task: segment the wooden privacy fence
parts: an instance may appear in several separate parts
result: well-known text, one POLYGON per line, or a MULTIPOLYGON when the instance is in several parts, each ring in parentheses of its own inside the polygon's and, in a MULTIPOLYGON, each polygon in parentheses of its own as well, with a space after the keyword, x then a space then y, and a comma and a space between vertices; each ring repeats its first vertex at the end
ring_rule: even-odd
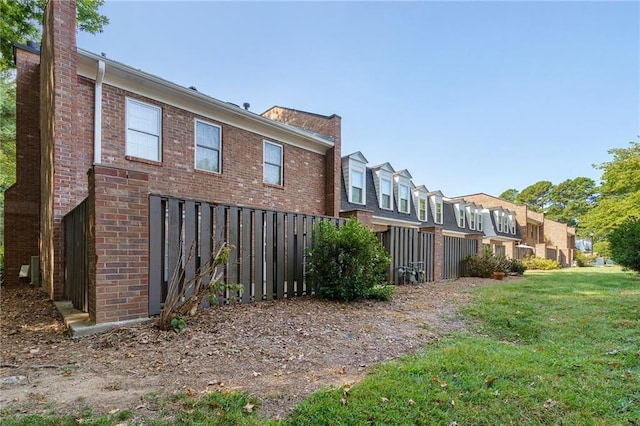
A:
POLYGON ((170 198, 152 195, 149 201, 150 252, 149 267, 149 315, 159 314, 166 295, 169 278, 179 261, 185 270, 185 279, 194 276, 196 272, 224 242, 234 246, 225 269, 224 282, 232 284, 241 284, 244 290, 239 294, 226 294, 222 302, 237 301, 243 303, 312 294, 315 290, 309 287, 305 279, 305 251, 311 244, 311 235, 313 224, 322 219, 332 220, 338 227, 345 222, 341 219, 288 212, 211 204, 203 202, 170 198), (189 263, 185 264, 186 255, 193 243, 197 251, 189 263))
POLYGON ((463 261, 466 257, 478 255, 478 240, 461 238, 448 236, 444 236, 443 239, 444 246, 443 253, 443 279, 453 279, 458 278, 467 274, 467 269, 463 261))
POLYGON ((409 268, 421 268, 424 272, 423 279, 417 281, 422 282, 434 281, 434 234, 429 232, 422 232, 414 228, 400 227, 390 226, 388 230, 376 234, 379 240, 391 256, 391 262, 388 275, 389 280, 393 283, 398 283, 405 282, 404 274, 399 273, 399 267, 405 271, 409 268))
POLYGON ((88 240, 89 224, 87 212, 87 201, 86 199, 64 216, 64 242, 65 246, 64 257, 65 260, 64 265, 65 276, 64 283, 64 293, 66 298, 71 301, 74 307, 88 313, 88 253, 87 246, 88 240))

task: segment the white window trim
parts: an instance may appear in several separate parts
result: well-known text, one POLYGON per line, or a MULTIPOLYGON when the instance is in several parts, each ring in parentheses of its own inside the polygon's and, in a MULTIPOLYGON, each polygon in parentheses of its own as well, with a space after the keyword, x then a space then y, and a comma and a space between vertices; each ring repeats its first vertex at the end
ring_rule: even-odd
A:
POLYGON ((379 179, 380 184, 379 185, 380 188, 379 193, 379 208, 386 210, 393 210, 393 178, 390 174, 389 176, 380 176, 379 179), (389 183, 389 194, 384 194, 383 189, 383 182, 386 181, 389 183), (385 207, 383 204, 383 195, 388 195, 389 197, 389 206, 385 207))
POLYGON ((280 144, 266 140, 263 140, 263 182, 270 185, 284 186, 284 163, 283 159, 284 155, 284 145, 280 144), (268 143, 268 145, 276 146, 280 148, 280 165, 279 163, 280 170, 279 183, 272 183, 266 181, 265 167, 267 164, 276 165, 273 163, 267 163, 265 157, 266 152, 265 147, 268 143))
POLYGON ((441 199, 435 198, 434 201, 434 222, 437 224, 442 224, 443 222, 443 215, 444 217, 443 208, 443 202, 441 199), (438 219, 438 205, 440 208, 440 216, 438 219))
POLYGON ((465 220, 466 209, 462 206, 458 206, 457 208, 458 212, 458 227, 461 228, 465 228, 466 221, 465 220))
POLYGON ((481 211, 477 211, 476 214, 476 230, 481 231, 483 231, 483 215, 481 211))
POLYGON ((418 196, 417 199, 418 199, 417 206, 417 210, 416 214, 419 221, 426 222, 428 219, 428 201, 426 197, 422 197, 418 196), (424 217, 420 217, 421 213, 421 203, 424 202, 424 208, 425 206, 424 213, 424 217))
MULTIPOLYGON (((211 173, 215 173, 220 174, 222 173, 222 127, 219 125, 199 119, 194 119, 194 169, 211 173), (197 168, 197 151, 198 147, 197 134, 197 127, 198 123, 200 123, 214 127, 217 127, 219 130, 219 139, 218 162, 218 171, 214 171, 203 169, 197 168)), ((212 148, 205 147, 204 148, 210 149, 212 148)))
POLYGON ((410 202, 411 194, 409 185, 405 183, 398 183, 398 211, 401 213, 410 214, 411 210, 411 206, 410 202), (406 210, 401 210, 402 202, 403 198, 401 198, 401 190, 402 188, 406 188, 406 210))
POLYGON ((366 169, 367 168, 355 165, 351 165, 349 171, 349 201, 354 204, 365 205, 366 203, 366 169), (353 177, 354 171, 362 174, 362 183, 361 181, 362 189, 361 187, 362 193, 362 198, 361 202, 354 201, 353 196, 353 187, 354 189, 353 181, 353 177))
POLYGON ((158 162, 162 162, 162 107, 144 102, 134 98, 125 97, 125 155, 146 160, 158 162), (130 127, 129 126, 129 104, 134 103, 156 110, 158 114, 157 133, 158 141, 158 158, 154 159, 131 154, 129 152, 129 146, 128 135, 130 127))
POLYGON ((476 230, 477 214, 475 210, 469 210, 469 229, 471 230, 476 230))

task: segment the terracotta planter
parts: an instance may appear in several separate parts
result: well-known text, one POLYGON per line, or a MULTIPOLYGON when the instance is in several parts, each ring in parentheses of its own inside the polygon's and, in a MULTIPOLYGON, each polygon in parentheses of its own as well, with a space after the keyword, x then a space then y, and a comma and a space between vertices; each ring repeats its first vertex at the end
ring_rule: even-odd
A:
POLYGON ((504 278, 505 274, 504 272, 499 271, 495 271, 493 274, 494 279, 498 280, 502 280, 504 278))

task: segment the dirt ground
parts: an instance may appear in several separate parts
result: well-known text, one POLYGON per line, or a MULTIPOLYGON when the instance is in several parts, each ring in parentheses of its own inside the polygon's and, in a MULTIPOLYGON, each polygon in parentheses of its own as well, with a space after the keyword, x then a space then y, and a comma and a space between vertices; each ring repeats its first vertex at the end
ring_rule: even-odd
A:
POLYGON ((195 393, 229 390, 246 391, 260 400, 259 414, 266 417, 286 417, 293 406, 323 386, 358 382, 377 363, 414 352, 422 346, 465 326, 458 312, 471 299, 470 290, 476 287, 501 283, 490 279, 464 278, 459 280, 398 287, 391 302, 364 301, 352 304, 329 302, 309 297, 253 304, 211 308, 190 319, 187 328, 180 333, 159 331, 152 322, 122 328, 103 334, 70 340, 60 316, 43 291, 28 285, 2 287, 0 297, 0 395, 0 411, 9 408, 25 413, 54 412, 71 414, 88 405, 98 414, 127 409, 141 416, 154 417, 158 408, 147 396, 153 392, 165 396, 180 390, 195 393))

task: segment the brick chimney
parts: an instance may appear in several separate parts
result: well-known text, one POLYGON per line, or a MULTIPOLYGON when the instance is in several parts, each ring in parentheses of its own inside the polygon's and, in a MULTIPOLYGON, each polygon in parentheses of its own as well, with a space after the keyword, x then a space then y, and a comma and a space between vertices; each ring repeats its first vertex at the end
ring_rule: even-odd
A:
POLYGON ((48 0, 44 13, 40 65, 40 113, 41 147, 40 234, 41 243, 40 256, 41 285, 55 301, 63 298, 63 255, 64 251, 63 216, 72 208, 75 201, 71 189, 76 179, 74 168, 74 159, 76 142, 75 129, 77 106, 75 97, 77 92, 76 0, 48 0))

